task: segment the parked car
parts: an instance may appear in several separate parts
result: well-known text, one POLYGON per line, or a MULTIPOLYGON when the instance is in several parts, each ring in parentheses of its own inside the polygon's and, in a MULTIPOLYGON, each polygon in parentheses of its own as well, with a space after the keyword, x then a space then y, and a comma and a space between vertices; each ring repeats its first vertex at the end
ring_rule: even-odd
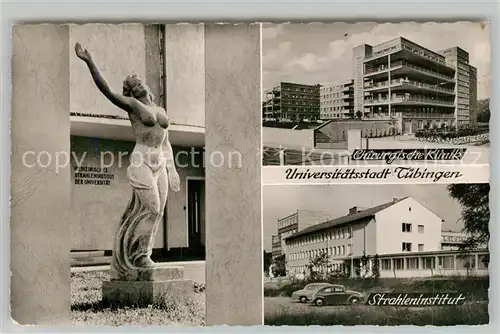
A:
POLYGON ((303 289, 293 292, 291 296, 293 300, 299 301, 303 303, 307 303, 314 294, 319 290, 326 287, 331 286, 331 284, 327 283, 311 283, 306 285, 303 289))
POLYGON ((317 290, 309 299, 309 301, 317 306, 332 305, 343 305, 356 304, 362 302, 365 298, 363 294, 357 291, 347 290, 344 286, 340 285, 328 285, 330 286, 323 287, 317 290))

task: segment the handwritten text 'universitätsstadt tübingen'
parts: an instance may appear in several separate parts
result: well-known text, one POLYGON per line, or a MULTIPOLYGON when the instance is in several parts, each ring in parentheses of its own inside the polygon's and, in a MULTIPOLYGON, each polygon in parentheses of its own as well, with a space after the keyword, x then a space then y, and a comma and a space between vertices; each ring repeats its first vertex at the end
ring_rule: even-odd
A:
POLYGON ((346 179, 350 180, 371 179, 386 179, 394 176, 398 179, 410 180, 411 179, 425 179, 437 182, 442 179, 457 179, 463 176, 460 171, 430 171, 426 168, 402 167, 388 168, 390 167, 375 171, 368 169, 360 172, 355 168, 337 168, 333 171, 312 171, 308 169, 301 171, 297 168, 289 168, 285 170, 287 180, 323 180, 346 179))

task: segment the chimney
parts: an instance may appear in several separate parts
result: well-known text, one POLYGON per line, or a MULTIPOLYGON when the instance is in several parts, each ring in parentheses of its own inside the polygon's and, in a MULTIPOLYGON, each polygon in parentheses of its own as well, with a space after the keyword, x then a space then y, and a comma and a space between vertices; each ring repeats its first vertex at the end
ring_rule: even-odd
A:
POLYGON ((349 214, 354 214, 358 212, 358 207, 356 206, 353 207, 349 209, 349 214))
POLYGON ((399 199, 400 198, 394 197, 393 199, 393 203, 396 203, 399 199))

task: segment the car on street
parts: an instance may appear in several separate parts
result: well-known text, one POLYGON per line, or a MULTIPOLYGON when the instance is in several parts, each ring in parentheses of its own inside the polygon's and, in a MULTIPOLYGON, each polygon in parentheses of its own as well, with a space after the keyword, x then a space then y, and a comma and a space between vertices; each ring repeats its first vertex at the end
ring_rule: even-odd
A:
POLYGON ((344 286, 340 285, 329 285, 316 290, 316 291, 309 299, 308 297, 309 302, 317 306, 334 305, 345 305, 356 304, 364 301, 365 299, 363 294, 359 292, 351 290, 347 290, 344 286))
POLYGON ((329 283, 311 283, 306 285, 303 289, 293 292, 291 296, 293 300, 299 301, 302 303, 307 303, 314 294, 319 290, 326 287, 331 286, 331 284, 329 283))

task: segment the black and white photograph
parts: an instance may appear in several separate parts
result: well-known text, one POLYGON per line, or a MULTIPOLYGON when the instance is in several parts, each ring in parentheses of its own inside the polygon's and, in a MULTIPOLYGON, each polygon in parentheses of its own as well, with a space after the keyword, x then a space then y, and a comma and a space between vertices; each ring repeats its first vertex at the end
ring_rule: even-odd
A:
POLYGON ((12 321, 22 325, 92 326, 146 326, 191 327, 222 325, 260 324, 262 320, 261 225, 260 90, 260 24, 164 24, 124 23, 48 24, 15 24, 12 29, 12 110, 10 288, 10 307, 12 321), (256 298, 240 307, 241 299, 249 294, 256 298), (256 250, 252 253, 237 253, 242 248, 256 250), (246 282, 246 290, 239 289, 246 282))
POLYGON ((388 23, 359 22, 355 23, 263 24, 262 36, 263 98, 262 106, 263 146, 263 165, 335 165, 356 163, 351 157, 354 150, 399 150, 464 148, 465 152, 460 161, 467 164, 488 164, 490 76, 491 50, 488 22, 474 22, 421 23, 413 22, 388 23))
POLYGON ((488 268, 490 257, 488 249, 490 212, 489 207, 490 184, 486 183, 463 183, 459 184, 398 184, 376 185, 364 184, 340 185, 264 186, 263 195, 264 244, 264 324, 277 326, 340 325, 379 325, 394 326, 403 325, 436 326, 477 325, 489 323, 488 306, 489 273, 488 268))
MULTIPOLYGON (((26 110, 36 110, 37 96, 48 101, 53 97, 60 108, 60 116, 70 118, 70 133, 60 132, 57 121, 44 130, 54 134, 39 138, 46 150, 34 150, 23 137, 30 134, 14 130, 14 150, 24 164, 25 178, 13 178, 12 204, 15 214, 29 200, 36 188, 49 186, 40 183, 41 176, 71 168, 70 177, 63 186, 70 190, 70 198, 60 198, 59 203, 69 200, 69 214, 65 223, 70 234, 64 243, 46 244, 46 253, 62 251, 68 242, 70 247, 70 266, 71 322, 76 325, 129 325, 202 326, 205 322, 205 173, 202 151, 205 143, 204 29, 203 25, 162 25, 124 24, 120 25, 88 24, 83 25, 19 25, 14 28, 13 80, 15 85, 33 86, 36 76, 31 76, 30 60, 45 65, 35 69, 40 78, 46 75, 33 96, 25 97, 26 110), (49 151, 51 139, 70 148, 71 155, 65 150, 49 151), (33 52, 32 43, 39 43, 39 48, 33 52), (184 94, 189 88, 189 98, 184 94)), ((19 296, 17 287, 30 272, 40 268, 12 267, 14 319, 23 322, 15 313, 32 302, 19 296)), ((52 198, 48 202, 40 198, 37 207, 30 206, 29 211, 46 210, 46 205, 55 205, 52 198)), ((64 236, 64 229, 49 228, 39 234, 41 240, 49 234, 64 236)), ((65 283, 55 280, 38 284, 59 284, 59 291, 64 295, 65 283)), ((57 304, 66 298, 53 296, 45 302, 57 304)), ((13 252, 13 262, 18 263, 23 254, 13 252)), ((14 107, 22 103, 18 96, 14 96, 14 107)), ((15 228, 23 229, 14 215, 15 228)), ((63 262, 54 267, 64 271, 63 262)), ((45 199, 51 196, 47 189, 45 199)))

